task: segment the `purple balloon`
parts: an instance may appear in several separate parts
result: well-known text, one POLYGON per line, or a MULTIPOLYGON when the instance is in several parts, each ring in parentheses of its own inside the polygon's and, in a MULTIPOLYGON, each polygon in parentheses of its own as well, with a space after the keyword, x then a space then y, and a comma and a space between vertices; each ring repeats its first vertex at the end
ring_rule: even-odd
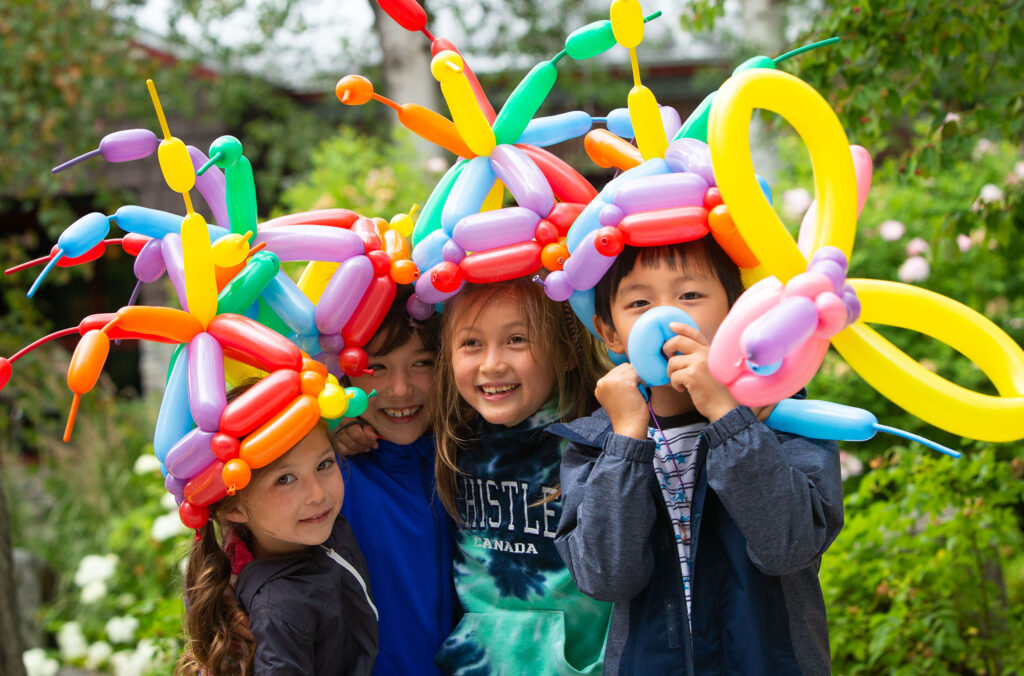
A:
POLYGON ((627 214, 673 208, 683 206, 702 206, 709 185, 701 176, 690 172, 680 172, 647 177, 627 184, 618 190, 613 200, 614 204, 627 214))
POLYGON ((344 340, 339 332, 329 334, 321 334, 318 339, 319 345, 322 351, 329 354, 338 355, 344 347, 344 340))
POLYGON ((99 149, 105 160, 112 162, 124 162, 147 157, 157 150, 159 143, 157 136, 148 129, 129 129, 112 133, 104 137, 99 144, 99 149))
POLYGON ((519 206, 530 210, 542 217, 546 216, 554 205, 554 196, 549 183, 535 163, 520 149, 508 144, 500 144, 493 149, 490 155, 491 165, 495 175, 509 190, 519 206))
POLYGON ((294 261, 309 261, 342 262, 365 252, 365 247, 360 237, 350 230, 335 227, 318 225, 291 225, 287 227, 275 227, 260 231, 253 241, 253 246, 265 241, 267 250, 276 254, 281 262, 294 261))
POLYGON ((846 281, 845 271, 836 261, 829 259, 816 260, 809 265, 809 271, 819 273, 824 275, 831 281, 835 294, 840 294, 846 281))
POLYGON ((793 296, 784 299, 776 306, 754 321, 741 334, 741 348, 744 352, 747 360, 758 366, 765 366, 781 360, 811 337, 817 328, 819 319, 818 311, 813 301, 803 296, 793 296))
POLYGON ((825 246, 814 252, 811 262, 811 268, 820 261, 832 261, 839 265, 843 271, 844 275, 848 270, 848 261, 846 256, 839 248, 832 246, 825 246))
POLYGON ((467 256, 466 252, 462 246, 450 239, 445 242, 441 250, 442 259, 445 261, 452 262, 457 264, 467 256))
POLYGON ((170 450, 166 459, 166 465, 169 475, 186 482, 200 472, 206 467, 217 459, 211 448, 211 440, 215 434, 195 428, 179 440, 170 450))
POLYGON ((594 242, 598 231, 593 231, 585 236, 566 262, 563 269, 569 284, 576 290, 586 290, 594 287, 615 261, 616 256, 608 257, 597 251, 594 242))
POLYGON ((457 223, 452 234, 453 241, 466 251, 482 251, 532 240, 541 217, 534 211, 520 206, 499 209, 466 216, 457 223))
POLYGON ((365 255, 356 255, 343 262, 333 274, 317 304, 314 315, 316 326, 321 334, 330 334, 340 332, 352 315, 372 281, 374 276, 373 265, 365 255))
POLYGON ((565 272, 557 270, 549 273, 544 281, 545 294, 553 301, 560 302, 567 300, 575 290, 569 282, 565 272))
POLYGON ((163 237, 160 250, 169 277, 175 289, 182 309, 188 311, 186 296, 186 289, 183 250, 180 236, 171 232, 163 237))
POLYGON ((145 244, 136 257, 133 266, 133 271, 138 280, 142 282, 154 282, 162 276, 166 269, 161 249, 163 244, 161 239, 152 239, 145 244))
POLYGON ((188 347, 188 386, 190 411, 199 428, 206 432, 215 432, 219 429, 220 417, 227 403, 225 388, 223 351, 217 340, 207 332, 200 332, 190 341, 188 347))
POLYGON ((410 316, 414 319, 420 321, 424 321, 430 317, 434 311, 434 305, 423 301, 414 292, 409 298, 406 304, 406 308, 410 316))
POLYGON ((598 216, 598 221, 602 227, 610 227, 616 227, 625 215, 622 209, 613 204, 608 204, 600 208, 598 216))
POLYGON ((167 474, 165 478, 165 490, 174 496, 179 505, 184 499, 183 493, 184 487, 187 482, 177 478, 170 474, 167 474))
POLYGON ((668 139, 672 139, 681 127, 682 123, 679 113, 673 107, 661 105, 659 110, 664 128, 668 139))
POLYGON ((687 171, 700 175, 709 185, 716 185, 708 145, 698 140, 690 138, 683 138, 670 143, 664 155, 665 162, 676 172, 687 171))
MULTIPOLYGON (((226 180, 222 171, 212 164, 201 176, 197 175, 196 180, 196 186, 210 209, 217 224, 229 228, 229 222, 226 204, 226 180)), ((199 149, 190 145, 187 147, 194 169, 198 170, 208 161, 208 157, 199 149)))

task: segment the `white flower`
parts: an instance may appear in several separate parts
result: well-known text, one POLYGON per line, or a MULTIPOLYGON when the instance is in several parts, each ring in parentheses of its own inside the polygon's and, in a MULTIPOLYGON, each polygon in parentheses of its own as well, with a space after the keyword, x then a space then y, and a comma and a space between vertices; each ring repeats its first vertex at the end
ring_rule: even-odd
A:
POLYGON ((118 558, 114 553, 104 555, 88 555, 82 559, 75 574, 74 579, 76 585, 83 588, 92 582, 104 582, 113 576, 118 558))
POLYGON ((448 167, 448 162, 443 157, 437 156, 432 156, 425 161, 425 168, 429 173, 440 174, 446 171, 448 167))
POLYGON ((144 453, 137 458, 133 467, 133 473, 140 475, 150 474, 160 471, 161 467, 160 461, 151 453, 144 453))
POLYGON ((845 451, 839 451, 839 458, 841 473, 841 480, 843 481, 852 476, 857 476, 863 473, 863 463, 855 456, 851 455, 845 451))
POLYGON ((113 652, 112 647, 107 642, 99 641, 90 645, 85 656, 85 666, 89 669, 95 669, 99 667, 109 660, 113 652))
POLYGON ((954 122, 959 122, 961 118, 958 113, 952 112, 948 112, 944 120, 945 123, 954 122))
POLYGON ((151 536, 153 539, 161 542, 188 532, 187 527, 182 523, 179 515, 176 511, 172 513, 163 515, 156 518, 151 529, 151 536))
POLYGON ((985 184, 981 189, 979 200, 984 203, 988 203, 1001 201, 1003 199, 1004 195, 1003 191, 997 186, 993 184, 985 184))
POLYGON ((905 226, 900 221, 891 219, 883 222, 879 225, 879 233, 882 239, 886 241, 895 241, 901 238, 905 232, 905 226))
POLYGON ((1016 176, 1024 180, 1024 161, 1020 161, 1015 163, 1013 171, 1016 176))
POLYGON ((45 650, 41 648, 33 648, 22 653, 22 660, 27 676, 56 676, 61 666, 57 660, 47 657, 45 650))
POLYGON ((920 256, 911 256, 899 267, 897 275, 900 280, 906 283, 917 282, 927 280, 930 274, 930 267, 927 260, 920 256))
POLYGON ((800 217, 807 211, 813 199, 807 189, 801 187, 788 190, 782 193, 783 210, 788 217, 795 219, 800 217))
POLYGON ((978 160, 981 156, 994 154, 997 150, 997 145, 988 139, 982 138, 977 143, 972 153, 973 158, 978 160))
POLYGON ((928 243, 923 239, 919 237, 914 237, 907 245, 906 250, 907 256, 918 256, 929 251, 930 247, 928 243))
POLYGON ((178 505, 175 496, 170 493, 166 493, 161 497, 160 504, 164 509, 177 513, 178 505))
POLYGON ((80 624, 76 622, 66 622, 59 630, 56 637, 62 660, 71 661, 81 658, 86 655, 88 644, 82 632, 80 624))
POLYGON ((109 620, 105 626, 105 631, 107 636, 111 643, 120 644, 129 643, 133 641, 139 625, 138 619, 128 616, 122 617, 115 617, 109 620))
POLYGON ((957 243, 958 247, 961 252, 965 252, 969 250, 972 246, 971 238, 967 235, 961 233, 957 237, 957 243))
POLYGON ((111 656, 111 665, 116 676, 144 676, 151 671, 158 656, 159 650, 155 643, 149 639, 142 639, 133 651, 119 651, 111 656))
POLYGON ((105 583, 100 581, 92 581, 82 588, 80 599, 83 604, 91 604, 99 601, 105 597, 107 593, 107 588, 105 583))

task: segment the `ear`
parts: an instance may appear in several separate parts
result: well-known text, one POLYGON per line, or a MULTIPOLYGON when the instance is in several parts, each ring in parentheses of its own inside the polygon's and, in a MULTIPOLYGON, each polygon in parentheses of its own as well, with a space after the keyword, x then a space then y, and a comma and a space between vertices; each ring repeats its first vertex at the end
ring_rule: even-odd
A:
POLYGON ((625 354, 626 350, 626 346, 612 324, 607 324, 596 314, 593 318, 593 323, 596 331, 610 351, 621 354, 625 354))
POLYGON ((243 504, 239 500, 234 506, 220 513, 227 520, 233 523, 243 524, 248 522, 248 516, 243 504))

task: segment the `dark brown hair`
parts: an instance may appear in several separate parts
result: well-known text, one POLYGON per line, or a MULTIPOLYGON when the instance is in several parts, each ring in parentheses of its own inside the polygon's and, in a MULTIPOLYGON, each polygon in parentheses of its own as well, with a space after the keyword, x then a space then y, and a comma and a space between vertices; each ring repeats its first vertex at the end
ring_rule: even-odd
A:
POLYGON ((419 338, 425 350, 435 355, 439 350, 441 318, 437 312, 427 319, 422 321, 413 319, 405 307, 414 289, 410 286, 400 287, 392 304, 373 337, 368 341, 366 351, 378 355, 385 355, 402 346, 414 336, 419 338))
POLYGON ((437 388, 438 405, 434 409, 433 417, 437 451, 435 465, 438 495, 449 512, 456 519, 458 451, 470 438, 470 427, 477 414, 460 396, 454 380, 452 364, 455 329, 464 321, 476 322, 476 317, 466 314, 475 309, 478 314, 482 305, 508 299, 522 310, 531 346, 549 358, 555 372, 555 390, 553 399, 557 404, 561 420, 568 421, 585 415, 597 407, 593 395, 597 378, 607 369, 599 359, 596 343, 565 303, 555 303, 546 297, 542 286, 526 278, 480 285, 469 285, 447 304, 441 328, 441 347, 438 353, 437 388))
POLYGON ((625 246, 609 269, 594 288, 595 313, 607 325, 612 326, 611 305, 617 293, 620 282, 638 266, 652 268, 665 261, 678 270, 690 265, 702 266, 714 273, 725 289, 730 308, 744 291, 739 268, 710 234, 700 239, 671 245, 639 247, 625 246))

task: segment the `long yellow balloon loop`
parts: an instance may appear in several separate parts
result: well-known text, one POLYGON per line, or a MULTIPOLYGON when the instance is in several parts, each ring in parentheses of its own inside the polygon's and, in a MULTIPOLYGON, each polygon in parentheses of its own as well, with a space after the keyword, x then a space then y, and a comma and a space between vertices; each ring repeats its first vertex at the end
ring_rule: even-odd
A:
MULTIPOLYGON (((853 369, 879 392, 915 416, 935 426, 965 437, 988 441, 1008 441, 1024 438, 1024 351, 1008 335, 979 313, 947 297, 910 285, 880 280, 852 279, 863 309, 860 319, 831 340, 853 369), (992 381, 1000 396, 986 395, 963 388, 931 372, 871 328, 868 323, 889 325, 920 332, 948 344, 976 364, 992 381)), ((807 261, 762 193, 754 174, 749 142, 749 125, 755 107, 778 113, 792 125, 808 147, 814 173, 817 207, 812 252, 824 246, 838 246, 849 258, 854 242, 856 219, 856 181, 846 135, 828 103, 807 84, 784 72, 762 69, 745 71, 729 79, 718 92, 710 113, 708 138, 716 180, 736 226, 765 271, 785 282, 807 269, 807 261)))

